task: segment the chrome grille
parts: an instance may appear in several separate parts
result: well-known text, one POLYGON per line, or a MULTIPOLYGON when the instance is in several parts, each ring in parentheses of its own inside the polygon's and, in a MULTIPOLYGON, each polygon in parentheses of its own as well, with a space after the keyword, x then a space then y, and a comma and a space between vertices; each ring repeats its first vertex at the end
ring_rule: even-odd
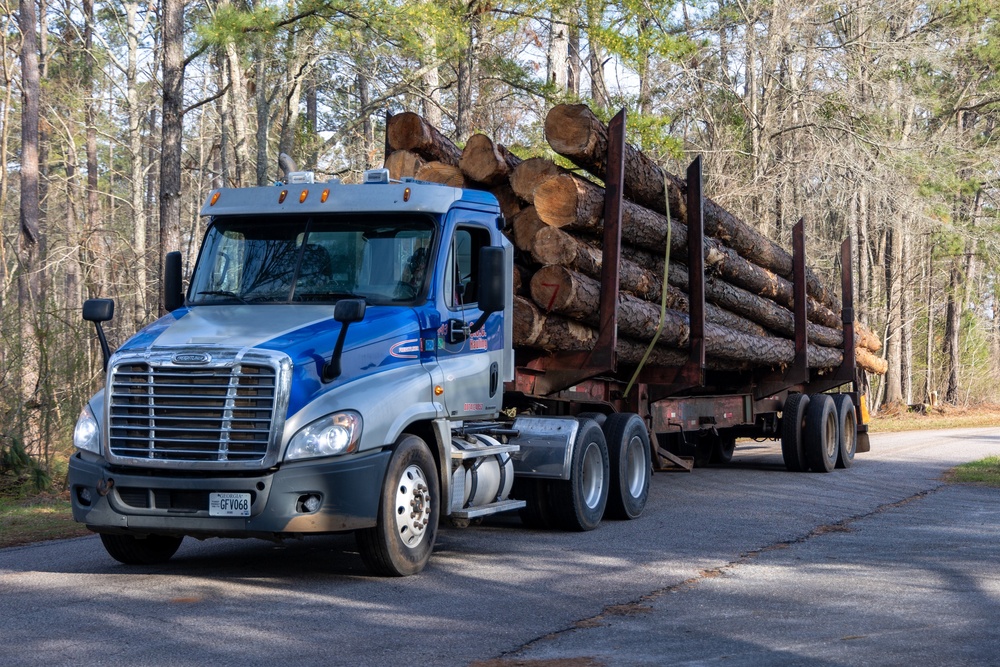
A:
POLYGON ((230 366, 194 368, 151 364, 144 362, 123 362, 114 368, 110 384, 110 447, 112 456, 155 461, 216 462, 260 462, 267 455, 275 409, 277 374, 271 366, 241 363, 230 366))

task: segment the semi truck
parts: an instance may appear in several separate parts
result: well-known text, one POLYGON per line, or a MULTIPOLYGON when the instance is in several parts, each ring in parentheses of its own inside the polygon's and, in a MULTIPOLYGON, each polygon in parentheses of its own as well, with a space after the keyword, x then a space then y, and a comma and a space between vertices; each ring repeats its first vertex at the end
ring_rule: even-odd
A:
POLYGON ((796 362, 784 369, 714 370, 706 367, 700 225, 701 195, 700 160, 688 170, 690 335, 688 361, 680 366, 620 368, 615 357, 618 289, 623 121, 619 121, 609 149, 600 335, 593 350, 551 354, 513 345, 512 249, 497 201, 490 193, 390 177, 386 169, 367 171, 361 184, 316 181, 313 173, 288 170, 283 181, 264 187, 214 189, 202 208, 208 227, 189 278, 185 281, 180 252, 166 255, 163 280, 165 314, 111 352, 102 325, 114 316, 113 300, 89 299, 82 316, 96 325, 107 381, 85 406, 75 426, 69 480, 74 519, 98 533, 109 556, 125 564, 151 564, 171 559, 185 537, 289 539, 308 535, 354 532, 364 563, 376 574, 398 576, 418 574, 429 561, 440 523, 462 526, 492 514, 515 511, 531 527, 591 531, 606 517, 637 519, 645 510, 653 469, 730 459, 739 437, 779 439, 786 468, 826 472, 850 465, 856 452, 868 450, 862 392, 865 380, 854 365, 849 242, 843 243, 843 364, 822 375, 808 369, 803 230, 796 228, 796 362))

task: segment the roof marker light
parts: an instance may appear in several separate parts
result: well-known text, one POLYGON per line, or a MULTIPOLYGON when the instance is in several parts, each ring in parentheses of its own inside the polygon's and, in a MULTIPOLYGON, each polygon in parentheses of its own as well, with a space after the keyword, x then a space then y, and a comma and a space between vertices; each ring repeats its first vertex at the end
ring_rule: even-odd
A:
POLYGON ((403 198, 403 202, 408 202, 411 193, 411 189, 408 187, 404 189, 403 198))
POLYGON ((221 193, 220 191, 216 191, 212 196, 210 200, 210 206, 214 206, 217 202, 219 198, 221 193))
POLYGON ((288 191, 286 190, 282 190, 279 195, 278 202, 279 204, 283 203, 288 193, 288 191))
POLYGON ((320 199, 321 203, 325 203, 327 200, 329 196, 330 192, 329 188, 327 188, 322 191, 320 199))
POLYGON ((304 203, 307 198, 308 194, 308 190, 303 190, 300 195, 299 200, 299 204, 304 203))

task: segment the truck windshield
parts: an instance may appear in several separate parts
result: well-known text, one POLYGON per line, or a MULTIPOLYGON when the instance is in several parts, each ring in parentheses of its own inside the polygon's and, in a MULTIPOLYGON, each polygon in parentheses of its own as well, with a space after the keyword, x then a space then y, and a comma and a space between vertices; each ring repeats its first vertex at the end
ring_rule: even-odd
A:
POLYGON ((216 218, 209 230, 191 284, 188 302, 194 306, 229 302, 258 303, 324 302, 347 297, 361 297, 373 304, 401 304, 414 301, 423 294, 435 223, 427 216, 375 216, 368 214, 363 216, 281 217, 255 216, 216 218))

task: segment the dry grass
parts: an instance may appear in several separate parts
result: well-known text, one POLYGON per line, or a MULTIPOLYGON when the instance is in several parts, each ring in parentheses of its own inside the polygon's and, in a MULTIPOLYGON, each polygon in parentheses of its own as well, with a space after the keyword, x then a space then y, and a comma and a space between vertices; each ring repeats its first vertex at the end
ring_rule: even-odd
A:
POLYGON ((61 539, 85 535, 91 533, 84 526, 73 521, 68 492, 58 495, 44 494, 25 499, 12 499, 0 498, 0 548, 53 539, 61 539))
POLYGON ((878 415, 873 417, 870 424, 870 432, 877 433, 973 427, 1000 427, 1000 404, 984 404, 976 406, 952 406, 944 405, 928 409, 923 413, 909 410, 902 406, 888 406, 883 408, 878 415))

